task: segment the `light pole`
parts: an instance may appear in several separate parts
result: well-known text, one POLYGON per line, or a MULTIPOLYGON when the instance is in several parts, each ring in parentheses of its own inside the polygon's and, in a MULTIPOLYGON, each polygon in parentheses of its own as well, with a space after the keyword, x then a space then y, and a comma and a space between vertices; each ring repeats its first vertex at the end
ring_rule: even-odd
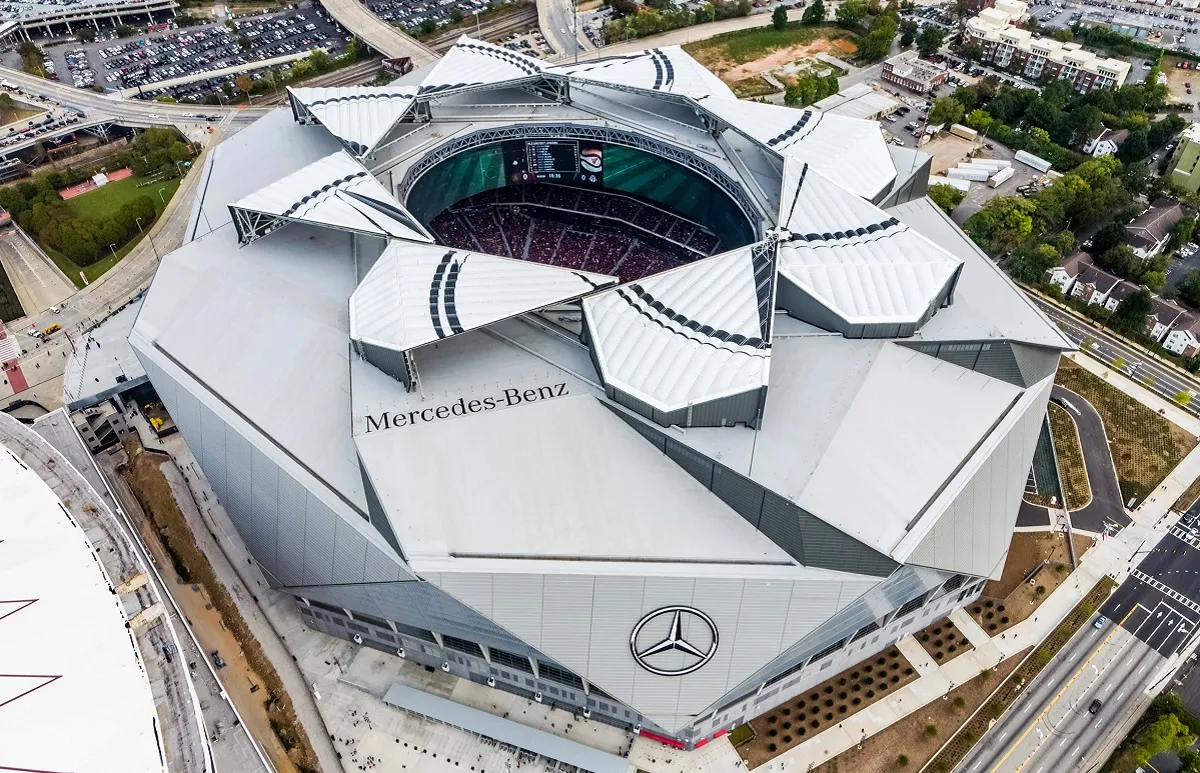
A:
POLYGON ((160 187, 158 190, 158 194, 163 205, 165 208, 165 198, 163 197, 163 193, 161 192, 165 189, 160 187))
POLYGON ((136 223, 139 230, 139 234, 143 233, 143 231, 141 223, 141 218, 136 218, 136 223))
POLYGON ((115 261, 117 257, 115 250, 115 244, 109 244, 110 248, 115 261))
MULTIPOLYGON (((156 257, 156 262, 161 262, 161 258, 157 250, 156 244, 155 244, 151 235, 147 230, 146 235, 152 247, 152 249, 156 257)), ((142 233, 141 218, 136 218, 139 229, 139 233, 142 233)))

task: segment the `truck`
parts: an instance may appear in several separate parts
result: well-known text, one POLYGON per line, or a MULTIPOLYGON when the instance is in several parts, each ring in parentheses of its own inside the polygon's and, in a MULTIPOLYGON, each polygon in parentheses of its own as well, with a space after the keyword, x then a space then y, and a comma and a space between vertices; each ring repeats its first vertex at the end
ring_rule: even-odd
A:
POLYGON ((1011 167, 1005 167, 994 174, 988 181, 988 185, 992 188, 996 188, 1009 179, 1015 174, 1015 170, 1011 167))
POLYGON ((951 134, 972 141, 976 140, 978 136, 978 132, 970 128, 960 124, 953 124, 949 130, 951 134))
POLYGON ((43 337, 47 337, 56 332, 61 331, 61 325, 57 323, 54 323, 43 329, 42 332, 43 337))
POLYGON ((1044 173, 1049 171, 1052 164, 1044 159, 1022 150, 1018 150, 1015 155, 1015 160, 1044 173))

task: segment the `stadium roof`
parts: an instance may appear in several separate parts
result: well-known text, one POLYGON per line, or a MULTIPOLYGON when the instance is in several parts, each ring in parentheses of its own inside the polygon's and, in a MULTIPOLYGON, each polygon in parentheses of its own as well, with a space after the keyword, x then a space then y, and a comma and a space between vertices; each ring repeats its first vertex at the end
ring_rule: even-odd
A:
POLYGON ((164 772, 156 729, 157 713, 140 655, 126 627, 126 614, 83 531, 68 517, 60 501, 38 475, 0 445, 0 609, 0 770, 66 771, 71 770, 121 773, 164 772))
POLYGON ((463 35, 458 41, 431 69, 421 82, 418 93, 423 99, 433 95, 530 78, 541 74, 545 67, 540 61, 517 52, 463 35))
POLYGON ((582 63, 566 64, 548 68, 547 73, 567 75, 574 82, 683 95, 698 98, 712 95, 736 100, 735 95, 723 81, 677 46, 670 46, 592 60, 582 63))
POLYGON ((615 277, 430 245, 392 241, 350 298, 350 336, 354 340, 404 351, 495 322, 583 296, 617 281, 615 277))
POLYGON ((606 383, 617 385, 625 392, 666 412, 720 397, 743 393, 766 385, 768 373, 774 280, 774 244, 751 245, 587 297, 583 305, 598 363, 606 383))
POLYGON ((348 149, 356 155, 367 154, 406 113, 414 101, 414 90, 405 88, 352 86, 324 88, 288 87, 294 114, 299 121, 310 116, 318 121, 348 149))
POLYGON ((697 100, 699 105, 722 122, 774 153, 784 157, 796 157, 806 162, 843 188, 871 201, 890 185, 897 172, 883 140, 879 123, 823 113, 810 109, 801 110, 775 105, 724 98, 709 97, 697 100))
POLYGON ((917 323, 930 313, 931 306, 940 305, 963 262, 867 201, 833 184, 803 160, 789 157, 785 163, 779 225, 789 233, 780 246, 780 273, 850 325, 870 323, 917 323))
POLYGON ((231 210, 268 215, 271 222, 255 230, 253 217, 235 218, 242 242, 250 241, 286 220, 300 221, 387 238, 432 241, 427 232, 362 165, 343 151, 319 160, 281 179, 230 205, 231 210))

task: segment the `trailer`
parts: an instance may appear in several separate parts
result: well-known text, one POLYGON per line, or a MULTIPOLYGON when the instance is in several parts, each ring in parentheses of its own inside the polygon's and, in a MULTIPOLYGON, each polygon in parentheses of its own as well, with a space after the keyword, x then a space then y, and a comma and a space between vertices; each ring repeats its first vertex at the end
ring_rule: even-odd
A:
POLYGON ((1045 173, 1050 170, 1052 164, 1044 159, 1022 150, 1018 150, 1015 155, 1015 160, 1033 168, 1040 172, 1045 173))
POLYGON ((996 172, 988 181, 988 185, 992 188, 996 188, 1006 181, 1013 177, 1015 170, 1011 167, 1006 167, 996 172))
POLYGON ((985 182, 991 175, 990 170, 984 169, 965 169, 958 168, 948 170, 945 175, 949 178, 968 180, 978 182, 985 182))
POLYGON ((1007 160, 985 159, 972 159, 971 163, 974 165, 991 168, 998 170, 1004 168, 1012 167, 1012 162, 1007 160))
POLYGON ((929 177, 929 185, 947 185, 965 193, 970 191, 971 181, 964 179, 958 179, 935 175, 929 177))
POLYGON ((968 140, 975 141, 978 137, 978 132, 970 128, 960 124, 953 124, 949 130, 951 134, 968 140))

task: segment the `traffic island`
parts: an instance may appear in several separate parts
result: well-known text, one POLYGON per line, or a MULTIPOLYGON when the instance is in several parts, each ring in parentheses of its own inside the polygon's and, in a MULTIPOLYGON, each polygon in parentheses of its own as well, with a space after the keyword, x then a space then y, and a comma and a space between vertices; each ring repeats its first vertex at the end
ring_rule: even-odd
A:
POLYGON ((1080 509, 1088 505, 1092 497, 1080 440, 1074 420, 1065 409, 1051 402, 1048 406, 1049 419, 1055 450, 1055 455, 1063 490, 1063 506, 1072 511, 1080 509))
POLYGON ((916 670, 896 648, 892 647, 810 689, 793 699, 752 720, 749 724, 756 736, 737 747, 749 770, 759 766, 889 695, 918 677, 916 670))

